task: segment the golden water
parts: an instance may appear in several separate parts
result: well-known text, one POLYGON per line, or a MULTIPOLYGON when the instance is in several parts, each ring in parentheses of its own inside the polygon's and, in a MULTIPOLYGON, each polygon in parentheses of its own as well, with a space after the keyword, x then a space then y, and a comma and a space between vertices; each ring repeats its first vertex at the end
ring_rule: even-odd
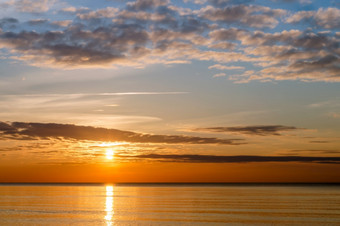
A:
POLYGON ((222 225, 226 224, 239 225, 340 225, 340 186, 209 186, 205 185, 197 186, 184 185, 178 186, 164 185, 62 185, 0 185, 0 225, 160 225, 198 225, 222 225))

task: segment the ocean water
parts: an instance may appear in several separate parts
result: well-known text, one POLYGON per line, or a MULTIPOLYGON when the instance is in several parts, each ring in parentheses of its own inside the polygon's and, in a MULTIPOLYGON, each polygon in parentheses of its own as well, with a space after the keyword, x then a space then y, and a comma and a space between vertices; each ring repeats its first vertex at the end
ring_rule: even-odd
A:
POLYGON ((261 186, 229 185, 222 186, 212 185, 151 185, 0 185, 0 225, 148 225, 266 225, 340 225, 340 186, 275 186, 271 185, 261 186))

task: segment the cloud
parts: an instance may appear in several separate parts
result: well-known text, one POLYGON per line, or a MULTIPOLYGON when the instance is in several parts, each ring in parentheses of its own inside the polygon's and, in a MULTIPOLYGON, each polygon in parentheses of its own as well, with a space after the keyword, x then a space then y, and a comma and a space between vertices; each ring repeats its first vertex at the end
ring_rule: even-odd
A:
POLYGON ((207 144, 236 145, 241 144, 242 139, 226 139, 210 138, 175 135, 159 135, 145 134, 119 130, 93 127, 87 126, 80 126, 69 124, 43 123, 32 123, 18 122, 8 123, 0 122, 0 132, 7 137, 11 137, 12 139, 33 138, 40 138, 42 139, 62 137, 66 139, 86 140, 108 142, 122 141, 126 142, 147 143, 159 143, 176 144, 180 143, 193 144, 207 144))
POLYGON ((210 69, 226 70, 235 70, 244 69, 244 67, 238 66, 228 66, 217 64, 207 67, 210 69))
POLYGON ((17 130, 14 128, 9 124, 2 122, 0 122, 0 131, 3 132, 7 133, 10 132, 17 130))
POLYGON ((233 6, 228 6, 224 8, 217 8, 210 6, 208 6, 199 10, 199 14, 204 18, 213 21, 218 21, 229 24, 229 23, 233 23, 237 24, 244 25, 251 27, 261 28, 266 27, 274 28, 278 23, 277 17, 284 15, 286 12, 285 10, 277 9, 271 9, 267 7, 261 6, 249 5, 251 6, 243 5, 231 5, 233 6))
POLYGON ((134 2, 129 2, 127 3, 128 9, 137 10, 135 11, 142 10, 147 10, 155 8, 161 6, 165 6, 170 3, 169 0, 138 0, 134 2))
POLYGON ((134 11, 122 10, 124 11, 120 11, 118 16, 115 20, 115 21, 134 20, 137 22, 143 22, 141 21, 148 22, 157 22, 169 20, 169 19, 166 15, 158 13, 153 13, 142 11, 134 11))
POLYGON ((222 7, 233 4, 244 4, 253 2, 255 0, 207 0, 209 3, 217 7, 222 7))
POLYGON ((145 114, 127 114, 122 110, 120 102, 124 99, 134 96, 144 96, 145 98, 157 95, 165 96, 174 95, 184 95, 188 92, 132 92, 84 93, 58 93, 36 94, 12 94, 0 96, 0 106, 2 106, 0 113, 0 118, 4 121, 15 121, 22 117, 25 121, 32 122, 36 121, 41 122, 70 123, 103 127, 112 127, 127 128, 128 125, 161 121, 162 119, 158 117, 145 114), (105 112, 95 112, 96 109, 103 109, 105 112), (111 105, 120 107, 113 109, 111 105))
POLYGON ((294 153, 299 153, 303 152, 312 153, 318 152, 316 153, 331 154, 339 154, 340 152, 339 150, 322 150, 312 149, 308 150, 309 149, 305 150, 289 150, 289 152, 294 153))
POLYGON ((7 25, 12 26, 20 22, 15 18, 3 18, 1 19, 0 20, 0 28, 1 28, 7 25))
MULTIPOLYGON (((112 18, 116 16, 118 14, 119 10, 118 8, 108 7, 106 8, 97 10, 84 13, 78 13, 77 15, 80 19, 85 20, 87 20, 97 18, 112 18)), ((68 12, 73 12, 73 11, 72 7, 71 9, 68 9, 68 12)), ((67 10, 66 8, 65 10, 67 10)))
POLYGON ((145 154, 147 155, 125 156, 119 156, 122 157, 127 157, 139 159, 148 159, 161 161, 174 162, 202 163, 242 163, 265 162, 300 162, 319 163, 340 164, 340 157, 318 157, 312 156, 314 157, 308 156, 245 156, 247 155, 241 156, 228 156, 206 155, 175 155, 171 154, 167 155, 161 154, 145 154))
POLYGON ((28 94, 20 95, 12 94, 14 95, 8 94, 10 95, 2 95, 2 97, 16 98, 20 98, 18 99, 14 99, 15 101, 19 101, 21 97, 22 98, 27 98, 31 99, 36 98, 43 98, 44 100, 48 99, 48 102, 53 101, 55 101, 55 99, 70 99, 88 97, 94 97, 99 96, 97 97, 104 96, 120 96, 141 95, 173 95, 188 94, 188 92, 114 92, 116 93, 110 92, 106 92, 108 93, 74 93, 56 94, 58 93, 52 94, 53 93, 47 94, 28 94))
POLYGON ((279 136, 280 132, 287 131, 291 131, 298 130, 298 128, 292 126, 272 125, 261 125, 257 126, 249 126, 229 127, 216 127, 198 128, 193 130, 195 131, 199 131, 215 133, 238 133, 250 135, 258 135, 263 136, 274 135, 279 136))
POLYGON ((140 27, 136 25, 129 25, 119 26, 111 25, 113 26, 100 27, 91 32, 82 30, 76 26, 63 31, 51 31, 40 33, 33 31, 22 31, 18 33, 8 32, 0 32, 0 45, 13 48, 18 53, 24 54, 26 60, 50 64, 64 65, 70 67, 81 65, 108 64, 117 61, 122 61, 127 58, 132 58, 144 55, 148 51, 144 46, 148 41, 148 33, 140 27))
POLYGON ((296 30, 284 31, 272 34, 259 31, 254 32, 241 38, 242 44, 250 46, 244 50, 248 54, 256 56, 263 61, 256 64, 264 68, 250 75, 240 75, 239 78, 246 78, 246 80, 263 80, 267 79, 284 80, 293 80, 300 79, 306 81, 340 81, 339 50, 340 40, 337 39, 326 33, 314 33, 309 31, 303 32, 296 30))
POLYGON ((294 3, 299 2, 301 4, 310 4, 313 2, 310 0, 271 0, 274 1, 280 1, 286 3, 294 3))
POLYGON ((340 117, 340 113, 335 112, 332 112, 328 113, 328 116, 335 119, 339 119, 340 117))
MULTIPOLYGON (((67 15, 67 20, 55 21, 51 18, 41 18, 20 23, 16 18, 4 18, 0 20, 0 48, 7 49, 1 53, 8 59, 19 60, 38 67, 53 67, 70 69, 91 67, 104 68, 123 66, 142 68, 151 64, 188 64, 194 61, 209 61, 212 65, 209 69, 229 70, 244 69, 233 64, 243 63, 245 70, 235 74, 222 75, 238 83, 256 80, 265 81, 282 80, 321 81, 340 82, 339 32, 314 30, 307 27, 304 32, 300 27, 296 28, 294 23, 303 18, 315 21, 317 25, 329 29, 338 27, 338 9, 332 8, 298 12, 286 19, 292 29, 273 32, 267 30, 276 26, 288 11, 281 9, 274 9, 260 5, 242 4, 238 1, 214 0, 205 1, 203 5, 195 5, 199 9, 182 8, 167 0, 132 1, 119 8, 107 7, 93 10, 85 7, 72 7, 64 8, 57 12, 67 15), (28 26, 27 23, 38 27, 28 26)), ((40 0, 42 5, 50 5, 54 1, 40 0)), ((20 1, 13 1, 6 2, 14 5, 20 1)))
POLYGON ((219 77, 225 77, 227 75, 224 73, 220 73, 216 74, 213 76, 214 78, 219 77))
POLYGON ((216 30, 210 32, 209 35, 212 39, 216 41, 235 40, 239 40, 248 33, 246 30, 242 29, 235 28, 231 28, 227 29, 224 28, 216 30))
POLYGON ((75 14, 89 12, 90 10, 89 8, 85 7, 75 8, 77 7, 66 7, 68 8, 64 8, 60 10, 60 12, 70 14, 75 14))
POLYGON ((286 19, 286 22, 291 23, 298 23, 302 21, 306 21, 314 25, 315 25, 328 29, 333 29, 340 28, 340 9, 335 8, 331 8, 323 9, 325 8, 321 8, 316 11, 302 11, 298 12, 291 16, 286 19))
POLYGON ((49 21, 45 19, 36 19, 28 21, 29 24, 35 26, 41 25, 46 23, 49 21))
POLYGON ((52 5, 57 1, 55 0, 11 0, 7 1, 4 1, 6 2, 0 4, 0 6, 5 7, 11 7, 13 6, 16 10, 20 12, 39 13, 45 12, 49 10, 52 5))
POLYGON ((234 47, 238 46, 234 43, 228 42, 218 42, 220 43, 209 45, 208 47, 213 49, 228 50, 232 50, 236 48, 234 47))
POLYGON ((308 142, 311 143, 315 143, 319 144, 330 143, 330 141, 322 140, 315 140, 308 142))
POLYGON ((197 4, 205 4, 207 0, 184 0, 185 3, 190 2, 197 4))
POLYGON ((50 24, 62 27, 67 27, 73 22, 70 20, 64 20, 60 21, 54 21, 50 24))

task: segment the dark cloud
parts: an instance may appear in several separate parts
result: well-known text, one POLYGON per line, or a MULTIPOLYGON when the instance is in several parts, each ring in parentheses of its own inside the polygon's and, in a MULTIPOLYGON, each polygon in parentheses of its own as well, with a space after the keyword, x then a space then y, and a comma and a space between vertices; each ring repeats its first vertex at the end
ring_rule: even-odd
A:
POLYGON ((340 40, 333 37, 333 35, 328 33, 314 33, 310 31, 303 32, 296 30, 290 30, 272 34, 257 31, 244 37, 242 40, 243 44, 251 46, 258 45, 257 47, 251 49, 246 53, 261 56, 266 60, 271 60, 270 64, 264 63, 263 65, 264 69, 252 76, 259 79, 272 78, 284 80, 285 79, 295 79, 320 80, 340 81, 340 61, 339 54, 340 40))
POLYGON ((241 163, 264 162, 302 162, 319 163, 340 164, 340 157, 318 157, 312 156, 314 157, 308 156, 245 156, 247 155, 239 156, 227 156, 205 155, 179 155, 171 154, 167 155, 161 154, 146 154, 148 155, 125 156, 119 156, 122 157, 127 157, 139 159, 149 159, 161 161, 176 162, 201 163, 241 163))
POLYGON ((289 66, 290 67, 294 69, 298 69, 300 71, 305 73, 308 72, 312 72, 316 70, 319 71, 329 74, 330 77, 334 76, 339 77, 340 75, 340 57, 333 55, 326 55, 326 56, 313 60, 303 60, 297 61, 289 66))
MULTIPOLYGON (((167 42, 162 42, 170 45, 175 41, 187 42, 189 40, 193 40, 192 37, 187 37, 188 34, 199 34, 205 31, 208 26, 206 23, 200 20, 194 15, 182 16, 176 11, 167 6, 167 1, 154 1, 138 1, 127 5, 126 9, 121 11, 119 9, 110 7, 93 11, 87 9, 79 10, 73 7, 65 8, 64 12, 71 13, 77 15, 77 19, 72 22, 68 21, 64 21, 57 23, 67 27, 63 30, 53 31, 27 31, 15 32, 8 30, 0 31, 0 45, 13 50, 18 54, 25 56, 30 60, 32 64, 56 67, 61 67, 108 66, 114 64, 143 65, 148 63, 148 57, 153 58, 150 61, 155 63, 154 56, 161 59, 156 49, 151 48, 159 45, 156 40, 151 40, 149 36, 162 30, 168 30, 174 34, 167 38, 167 42), (137 8, 150 6, 153 12, 135 11, 131 10, 132 5, 137 8), (142 63, 137 62, 140 58, 142 63)), ((28 21, 32 25, 40 25, 46 21, 40 20, 28 21)), ((49 23, 55 28, 56 22, 52 21, 49 23)), ((165 56, 164 61, 167 60, 165 56)))
POLYGON ((0 123, 0 131, 5 135, 12 136, 13 139, 38 138, 46 139, 47 138, 55 138, 62 137, 67 139, 86 140, 109 142, 122 141, 128 142, 149 143, 161 143, 174 144, 178 143, 197 144, 223 144, 234 145, 243 144, 240 139, 226 139, 210 138, 175 135, 156 135, 136 133, 132 132, 113 129, 99 128, 87 126, 80 126, 69 124, 39 123, 26 123, 22 122, 4 123, 0 123))
POLYGON ((336 8, 328 8, 326 9, 322 8, 317 11, 302 11, 298 12, 291 16, 285 20, 289 23, 295 23, 306 22, 312 24, 310 25, 319 26, 328 29, 333 29, 340 28, 340 9, 336 8))
POLYGON ((216 49, 226 49, 231 50, 235 49, 236 45, 235 43, 225 42, 220 42, 220 43, 209 45, 209 48, 216 49))
MULTIPOLYGON (((339 41, 334 38, 328 34, 319 33, 315 33, 308 31, 303 32, 296 30, 292 30, 288 31, 284 31, 276 33, 265 33, 260 31, 256 31, 252 33, 246 33, 243 37, 240 38, 245 45, 275 46, 284 44, 286 46, 295 48, 299 50, 300 52, 305 51, 325 50, 330 51, 336 51, 339 46, 339 41)), ((236 30, 229 30, 229 32, 233 32, 237 34, 236 32, 241 32, 236 30)))
POLYGON ((323 150, 312 149, 308 149, 306 150, 289 150, 289 152, 294 153, 299 153, 303 152, 312 153, 316 153, 314 152, 325 154, 339 154, 340 152, 339 150, 327 150, 321 149, 323 150))
POLYGON ((9 124, 2 122, 0 122, 0 132, 7 133, 15 132, 17 130, 14 128, 9 124))
POLYGON ((15 25, 19 23, 19 21, 15 18, 3 18, 1 19, 0 20, 0 29, 2 28, 6 28, 4 27, 8 26, 12 28, 15 28, 15 25))
POLYGON ((16 18, 12 18, 8 17, 10 18, 4 18, 0 19, 0 24, 2 25, 6 23, 12 24, 13 23, 18 23, 19 22, 16 18))
POLYGON ((339 40, 337 40, 330 36, 326 34, 316 34, 311 32, 307 32, 300 35, 297 39, 291 40, 290 41, 286 43, 289 44, 304 51, 311 51, 322 50, 326 51, 328 55, 336 55, 339 50, 340 44, 339 40))
POLYGON ((330 143, 330 141, 320 140, 312 140, 314 141, 310 141, 310 143, 330 143))
POLYGON ((255 1, 253 0, 208 0, 209 3, 217 7, 222 7, 233 4, 245 4, 250 3, 255 1))
POLYGON ((32 20, 28 21, 28 24, 33 25, 41 25, 46 23, 49 21, 46 19, 34 19, 36 20, 32 20))
POLYGON ((217 41, 234 40, 240 40, 243 36, 247 34, 246 30, 234 28, 229 28, 231 29, 225 29, 215 30, 209 33, 209 35, 213 40, 217 41))
POLYGON ((29 32, 23 31, 19 33, 9 32, 4 32, 0 33, 1 42, 15 49, 19 52, 32 56, 37 60, 41 57, 42 60, 70 66, 100 64, 107 64, 116 61, 123 60, 126 58, 133 58, 141 55, 145 45, 148 41, 148 33, 137 25, 125 25, 113 26, 99 27, 90 32, 82 30, 78 27, 73 27, 63 31, 55 31, 40 33, 33 31, 29 32))
POLYGON ((212 21, 220 21, 228 24, 232 23, 244 25, 251 27, 261 28, 266 27, 274 27, 278 24, 278 20, 276 18, 285 14, 284 10, 275 9, 271 9, 267 7, 251 5, 250 6, 246 5, 232 5, 234 6, 229 6, 222 8, 216 8, 209 6, 200 10, 200 14, 201 14, 203 18, 208 19, 212 21))
POLYGON ((86 8, 77 10, 78 9, 68 8, 64 9, 64 12, 68 13, 72 13, 76 14, 79 18, 83 20, 87 20, 103 18, 113 18, 116 16, 117 16, 119 9, 111 7, 107 7, 107 8, 95 10, 96 11, 90 11, 87 9, 86 8), (76 11, 73 11, 74 10, 76 11))
POLYGON ((223 133, 232 132, 245 134, 252 135, 259 135, 263 136, 270 135, 280 135, 280 132, 287 131, 293 131, 299 129, 297 128, 292 126, 272 125, 261 125, 257 126, 249 126, 229 127, 216 127, 198 128, 194 130, 196 131, 200 131, 218 133, 223 133))
POLYGON ((164 6, 170 3, 169 2, 168 0, 138 0, 134 2, 131 2, 127 3, 127 8, 131 10, 137 10, 135 11, 144 10, 149 10, 160 6, 164 6))

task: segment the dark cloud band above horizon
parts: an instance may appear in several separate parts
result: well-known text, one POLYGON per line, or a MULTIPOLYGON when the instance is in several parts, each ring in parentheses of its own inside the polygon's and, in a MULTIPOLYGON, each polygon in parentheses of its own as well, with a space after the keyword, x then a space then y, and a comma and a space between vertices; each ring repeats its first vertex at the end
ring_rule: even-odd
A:
POLYGON ((308 156, 249 156, 245 155, 233 156, 228 156, 206 155, 179 155, 171 154, 167 155, 161 154, 145 154, 147 155, 125 156, 119 156, 122 157, 127 157, 139 159, 146 159, 162 161, 177 162, 200 163, 242 163, 265 162, 296 162, 323 163, 336 164, 340 164, 340 157, 308 156))
POLYGON ((143 143, 155 143, 178 144, 182 143, 191 144, 209 144, 232 145, 236 145, 245 144, 243 139, 225 139, 189 136, 177 135, 157 135, 137 133, 133 132, 114 129, 100 128, 88 126, 81 126, 70 124, 42 123, 34 123, 16 122, 10 123, 0 122, 0 135, 4 136, 9 139, 30 139, 39 138, 43 139, 50 138, 57 138, 62 137, 66 139, 86 140, 108 142, 122 141, 126 142, 143 143))
POLYGON ((280 132, 289 131, 299 130, 300 129, 293 126, 273 125, 259 125, 257 126, 249 126, 229 127, 214 127, 200 128, 194 129, 194 131, 198 131, 216 133, 237 133, 251 135, 256 135, 265 136, 272 135, 281 136, 280 132))

